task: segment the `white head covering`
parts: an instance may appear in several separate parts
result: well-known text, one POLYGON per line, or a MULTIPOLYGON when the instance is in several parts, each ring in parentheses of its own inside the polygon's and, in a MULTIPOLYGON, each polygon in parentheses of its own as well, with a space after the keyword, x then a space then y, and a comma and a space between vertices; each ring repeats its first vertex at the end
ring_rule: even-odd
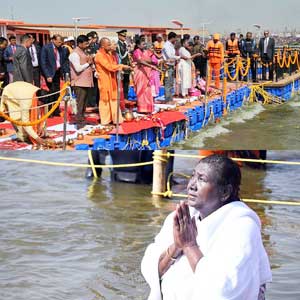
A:
POLYGON ((72 36, 70 36, 66 38, 65 37, 64 42, 75 41, 75 38, 72 36))

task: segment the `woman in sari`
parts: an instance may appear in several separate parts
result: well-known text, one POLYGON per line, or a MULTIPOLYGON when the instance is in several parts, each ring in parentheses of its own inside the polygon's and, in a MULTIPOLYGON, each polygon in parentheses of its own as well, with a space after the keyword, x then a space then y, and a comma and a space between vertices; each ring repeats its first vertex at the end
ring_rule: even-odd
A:
MULTIPOLYGON (((154 69, 152 69, 151 74, 151 80, 152 96, 155 97, 159 96, 159 90, 161 85, 160 82, 160 73, 158 70, 154 69)), ((161 63, 162 59, 159 59, 156 54, 154 50, 155 49, 151 49, 151 57, 152 63, 154 66, 158 66, 161 63)))
POLYGON ((139 39, 136 43, 135 49, 133 53, 133 60, 137 64, 134 70, 134 82, 135 90, 137 97, 137 105, 139 113, 152 113, 154 110, 154 105, 151 86, 151 73, 153 69, 159 70, 152 64, 151 53, 149 50, 146 50, 146 43, 139 39))
POLYGON ((193 43, 188 41, 189 40, 185 40, 182 42, 182 46, 179 50, 179 56, 181 57, 180 61, 178 65, 179 81, 179 86, 180 94, 183 98, 188 96, 189 89, 191 89, 193 85, 193 74, 192 76, 193 70, 193 60, 196 56, 197 57, 201 55, 199 53, 192 55, 191 54, 193 43))

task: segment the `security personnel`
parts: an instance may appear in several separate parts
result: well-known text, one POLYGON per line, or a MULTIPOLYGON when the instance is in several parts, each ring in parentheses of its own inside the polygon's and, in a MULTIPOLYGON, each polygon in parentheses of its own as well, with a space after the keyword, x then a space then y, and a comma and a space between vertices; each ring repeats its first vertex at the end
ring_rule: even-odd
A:
POLYGON ((221 41, 220 40, 220 35, 218 34, 214 34, 213 36, 213 40, 210 40, 207 45, 207 49, 209 62, 210 69, 209 84, 213 74, 214 72, 215 80, 215 84, 216 88, 220 89, 220 76, 222 64, 224 60, 224 47, 221 41))
MULTIPOLYGON (((247 32, 246 37, 247 38, 243 40, 243 42, 241 50, 242 57, 245 58, 249 57, 251 61, 251 66, 252 80, 253 82, 257 82, 256 75, 257 71, 257 67, 258 49, 255 41, 252 37, 252 33, 251 32, 247 32)), ((246 80, 246 78, 243 79, 246 80)))
POLYGON ((236 64, 232 63, 232 60, 236 58, 240 53, 239 46, 239 42, 237 38, 235 33, 231 33, 230 35, 230 39, 226 41, 226 55, 227 55, 229 59, 228 62, 230 63, 229 67, 229 71, 231 74, 236 64))
POLYGON ((230 39, 226 41, 226 53, 228 56, 229 57, 237 57, 235 56, 240 55, 239 44, 239 42, 237 38, 235 33, 231 33, 230 35, 230 39))
MULTIPOLYGON (((126 41, 127 35, 127 31, 128 30, 124 29, 117 32, 118 36, 118 38, 117 49, 116 49, 119 59, 123 65, 127 65, 129 66, 131 64, 130 59, 128 48, 126 41)), ((130 79, 130 70, 126 70, 123 74, 123 87, 124 97, 126 101, 128 99, 128 95, 130 79)))

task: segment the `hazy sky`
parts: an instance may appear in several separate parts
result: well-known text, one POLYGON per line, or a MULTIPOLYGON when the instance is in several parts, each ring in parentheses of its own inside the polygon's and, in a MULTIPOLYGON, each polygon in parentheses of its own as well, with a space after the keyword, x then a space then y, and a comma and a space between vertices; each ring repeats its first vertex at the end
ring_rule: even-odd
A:
MULTIPOLYGON (((1 4, 0 17, 10 19, 13 13, 15 19, 35 23, 72 23, 72 17, 92 17, 91 23, 95 24, 126 25, 163 25, 171 26, 170 20, 177 19, 183 22, 185 26, 195 28, 200 28, 200 22, 212 22, 209 26, 209 31, 226 31, 237 30, 238 28, 254 30, 252 25, 256 23, 261 25, 265 28, 269 28, 274 30, 287 28, 296 28, 300 31, 300 0, 250 0, 246 1, 238 0, 152 0, 145 1, 141 0, 53 0, 41 1, 33 0, 13 0, 5 1, 3 0, 1 4)), ((88 24, 87 20, 81 24, 88 24)))

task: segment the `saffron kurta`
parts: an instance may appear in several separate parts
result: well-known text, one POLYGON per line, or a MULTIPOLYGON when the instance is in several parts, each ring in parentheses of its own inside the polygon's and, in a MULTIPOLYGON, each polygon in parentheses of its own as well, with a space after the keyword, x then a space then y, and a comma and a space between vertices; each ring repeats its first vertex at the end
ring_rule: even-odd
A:
POLYGON ((182 57, 186 57, 190 59, 186 60, 182 58, 181 59, 178 65, 178 71, 180 75, 179 77, 180 79, 179 84, 180 90, 180 94, 183 96, 187 96, 189 92, 189 89, 193 88, 192 87, 192 64, 191 55, 189 51, 184 47, 181 47, 179 51, 179 55, 182 57))
MULTIPOLYGON (((116 64, 112 55, 108 53, 102 48, 97 52, 95 59, 95 63, 98 76, 98 83, 100 94, 100 100, 99 105, 101 124, 106 125, 112 122, 115 124, 117 123, 117 109, 121 109, 117 107, 117 82, 116 78, 115 73, 122 70, 123 65, 119 64, 116 64)), ((123 122, 122 114, 119 111, 119 123, 123 122)))

